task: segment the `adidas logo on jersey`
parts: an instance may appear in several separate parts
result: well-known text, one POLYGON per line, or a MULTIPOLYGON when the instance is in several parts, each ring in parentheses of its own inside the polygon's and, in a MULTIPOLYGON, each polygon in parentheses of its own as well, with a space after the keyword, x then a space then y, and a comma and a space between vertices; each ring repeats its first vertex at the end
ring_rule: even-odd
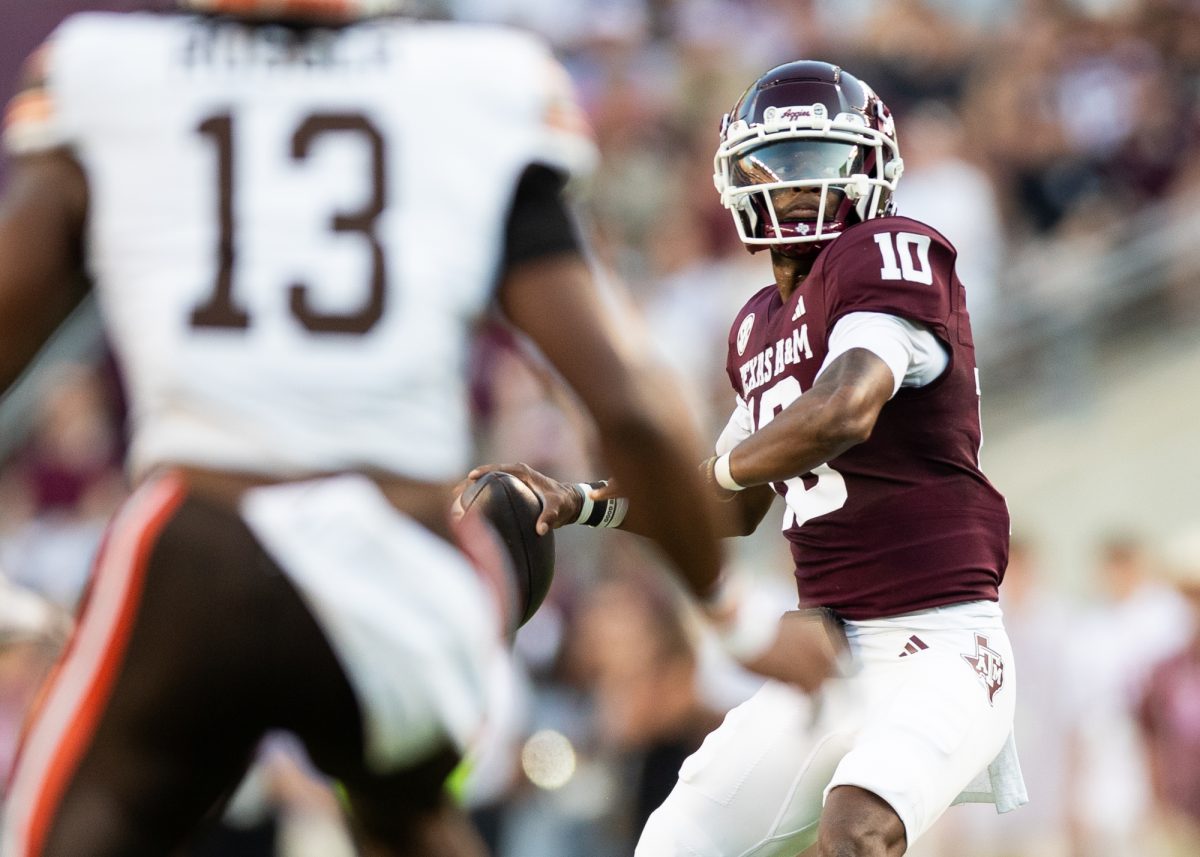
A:
POLYGON ((923 650, 928 649, 928 645, 916 635, 912 635, 909 639, 904 649, 899 655, 899 657, 904 657, 915 654, 923 650))
POLYGON ((791 317, 791 321, 796 321, 802 317, 806 313, 806 309, 803 295, 798 294, 796 298, 797 302, 793 313, 791 317))

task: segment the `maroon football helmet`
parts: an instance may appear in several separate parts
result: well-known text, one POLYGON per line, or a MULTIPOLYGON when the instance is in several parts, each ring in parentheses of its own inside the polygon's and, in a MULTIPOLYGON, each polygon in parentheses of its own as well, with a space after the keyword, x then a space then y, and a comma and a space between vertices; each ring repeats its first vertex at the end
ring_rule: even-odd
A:
POLYGON ((893 193, 903 168, 890 111, 868 85, 833 64, 811 61, 796 61, 773 68, 752 84, 721 123, 721 142, 714 159, 714 181, 723 205, 730 210, 742 241, 753 252, 766 246, 793 256, 810 256, 854 223, 891 213, 893 193))

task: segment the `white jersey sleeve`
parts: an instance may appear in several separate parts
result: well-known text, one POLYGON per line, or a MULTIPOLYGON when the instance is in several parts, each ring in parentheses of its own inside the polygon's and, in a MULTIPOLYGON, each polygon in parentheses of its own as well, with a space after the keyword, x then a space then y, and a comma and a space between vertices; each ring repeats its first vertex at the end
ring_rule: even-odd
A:
POLYGON ((867 349, 885 362, 892 371, 894 383, 893 395, 902 387, 922 387, 939 377, 949 364, 949 356, 934 334, 922 325, 890 314, 871 312, 852 312, 837 320, 829 337, 828 352, 818 373, 817 378, 841 355, 854 348, 867 349))
POLYGON ((38 60, 42 78, 13 101, 6 125, 7 146, 16 153, 68 145, 88 176, 88 264, 108 333, 129 389, 132 421, 131 466, 138 473, 170 462, 284 475, 368 468, 426 480, 455 479, 467 467, 470 451, 466 385, 467 348, 474 324, 490 304, 502 257, 507 216, 519 178, 530 164, 545 164, 575 178, 588 174, 596 152, 564 72, 540 39, 505 28, 386 19, 306 34, 188 15, 84 13, 64 21, 38 60))
POLYGON ((715 449, 716 455, 725 455, 754 432, 752 414, 747 402, 741 397, 737 396, 734 410, 731 415, 729 420, 716 441, 715 449))
POLYGON ((67 144, 71 136, 69 126, 52 95, 48 80, 51 63, 55 56, 52 39, 40 47, 25 63, 20 87, 8 104, 4 117, 3 140, 7 154, 17 156, 54 149, 67 144))

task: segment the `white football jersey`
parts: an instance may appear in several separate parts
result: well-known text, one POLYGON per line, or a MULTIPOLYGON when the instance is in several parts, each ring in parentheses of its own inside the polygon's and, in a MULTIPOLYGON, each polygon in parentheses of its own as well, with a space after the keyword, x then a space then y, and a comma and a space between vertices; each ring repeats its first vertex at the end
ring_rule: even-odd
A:
POLYGON ((529 164, 546 164, 575 177, 591 168, 595 150, 564 71, 535 37, 507 29, 386 19, 294 39, 286 29, 180 15, 88 13, 67 19, 38 57, 44 83, 19 95, 10 108, 6 140, 16 154, 68 145, 86 171, 90 194, 87 258, 109 335, 128 384, 133 431, 130 466, 137 475, 161 464, 180 463, 281 475, 370 468, 430 481, 457 478, 467 466, 470 448, 465 371, 470 333, 491 299, 501 263, 506 216, 519 178, 529 164))

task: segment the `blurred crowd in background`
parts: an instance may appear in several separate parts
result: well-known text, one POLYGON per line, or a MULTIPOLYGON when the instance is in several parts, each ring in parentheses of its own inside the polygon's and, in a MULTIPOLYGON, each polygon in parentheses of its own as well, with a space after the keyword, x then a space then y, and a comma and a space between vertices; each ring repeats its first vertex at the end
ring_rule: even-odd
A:
MULTIPOLYGON (((895 114, 906 171, 897 196, 899 211, 938 227, 958 248, 985 381, 985 431, 1004 435, 1075 407, 1096 376, 1079 367, 1200 333, 1200 4, 1190 0, 460 0, 440 4, 443 15, 524 25, 549 37, 572 73, 602 149, 602 166, 580 200, 599 268, 639 302, 666 363, 682 376, 699 417, 715 436, 734 404, 722 366, 729 322, 747 296, 770 281, 768 260, 745 252, 711 185, 718 121, 748 83, 773 64, 797 58, 832 60, 872 84, 895 114)), ((928 857, 1182 857, 1200 852, 1200 532, 1143 532, 1137 515, 1106 521, 1071 559, 1085 574, 1058 574, 1041 547, 1055 526, 1014 504, 1015 540, 1002 600, 1020 671, 1017 734, 1032 804, 1001 818, 988 806, 953 809, 911 853, 928 857)), ((617 857, 630 854, 642 821, 672 787, 679 763, 757 682, 722 657, 635 538, 560 530, 557 579, 547 604, 518 637, 518 691, 496 715, 492 739, 457 783, 499 857, 617 857)), ((105 521, 124 495, 121 385, 103 352, 81 333, 70 359, 47 360, 26 386, 19 420, 0 412, 5 458, 0 486, 0 775, 8 768, 22 717, 65 638, 105 521)), ((474 393, 482 460, 521 460, 564 479, 600 476, 586 425, 556 379, 496 320, 480 342, 474 393)), ((275 736, 218 831, 192 854, 337 857, 352 853, 337 819, 337 801, 287 736, 275 736)), ((66 12, 79 8, 128 8, 135 3, 2 2, 0 74, 11 92, 18 63, 66 12)), ((734 561, 778 594, 782 611, 794 599, 786 550, 767 519, 759 535, 734 548, 734 561)), ((1162 511, 1174 522, 1200 527, 1200 452, 1178 463, 1191 506, 1162 511)), ((1136 460, 1102 465, 1137 470, 1136 460)))

